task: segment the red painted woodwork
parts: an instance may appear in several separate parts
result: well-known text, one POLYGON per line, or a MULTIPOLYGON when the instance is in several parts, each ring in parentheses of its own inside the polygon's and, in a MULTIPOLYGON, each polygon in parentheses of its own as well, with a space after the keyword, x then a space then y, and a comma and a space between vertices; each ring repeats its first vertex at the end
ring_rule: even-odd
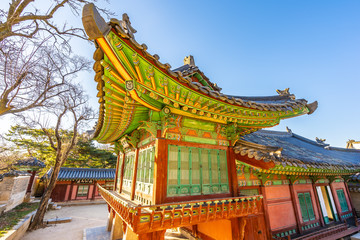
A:
POLYGON ((197 230, 203 234, 204 234, 211 238, 216 239, 229 240, 233 239, 232 236, 231 220, 219 220, 218 221, 214 221, 202 223, 197 224, 197 230))
POLYGON ((257 216, 249 216, 245 218, 246 222, 245 229, 245 233, 244 240, 267 240, 266 231, 264 217, 263 215, 259 215, 257 216))
POLYGON ((290 191, 288 185, 278 185, 274 186, 266 186, 265 188, 267 207, 269 218, 270 227, 271 231, 275 231, 293 226, 297 224, 293 207, 293 204, 291 200, 291 196, 290 191))
POLYGON ((66 192, 67 188, 67 185, 61 184, 57 184, 52 192, 51 196, 52 200, 52 201, 56 202, 60 202, 65 201, 66 192))
POLYGON ((293 206, 296 222, 296 227, 297 233, 298 233, 302 234, 303 230, 302 231, 300 219, 302 217, 300 212, 298 211, 297 204, 297 195, 295 194, 294 185, 291 183, 290 182, 289 187, 290 193, 292 205, 293 206))

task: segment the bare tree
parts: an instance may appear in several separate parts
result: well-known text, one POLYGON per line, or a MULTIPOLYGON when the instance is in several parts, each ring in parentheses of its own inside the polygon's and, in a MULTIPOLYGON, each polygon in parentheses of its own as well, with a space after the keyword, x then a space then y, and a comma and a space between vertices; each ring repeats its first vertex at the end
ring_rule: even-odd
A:
POLYGON ((53 100, 57 96, 61 95, 64 91, 68 91, 65 85, 73 80, 78 73, 89 68, 89 62, 81 57, 74 55, 61 45, 54 44, 46 39, 39 43, 35 43, 30 41, 24 41, 20 39, 19 41, 4 40, 0 45, 0 79, 4 79, 0 83, 0 115, 19 113, 34 108, 48 106, 53 100))
MULTIPOLYGON (((66 7, 67 12, 71 12, 77 16, 83 4, 97 1, 95 0, 48 0, 49 7, 41 9, 35 7, 40 5, 38 0, 9 0, 9 8, 5 10, 0 9, 0 117, 9 114, 14 114, 26 111, 30 109, 42 107, 48 105, 52 99, 62 93, 64 84, 73 80, 78 72, 86 69, 90 64, 82 58, 73 54, 70 44, 71 37, 75 37, 83 39, 87 38, 82 28, 74 27, 63 22, 57 24, 53 17, 62 9, 66 7)), ((109 13, 107 10, 101 9, 104 13, 109 13)))
POLYGON ((65 162, 76 143, 79 135, 78 132, 82 125, 87 120, 93 118, 93 112, 87 105, 87 99, 80 86, 71 85, 65 94, 58 96, 59 103, 56 108, 55 106, 48 110, 57 121, 52 121, 48 119, 44 119, 45 114, 38 114, 38 112, 31 117, 24 117, 24 121, 31 126, 41 128, 47 137, 53 150, 56 154, 55 163, 53 167, 49 183, 41 199, 39 207, 34 217, 29 229, 32 230, 37 228, 43 225, 43 220, 46 209, 51 193, 55 186, 58 175, 61 167, 65 162), (49 122, 55 122, 55 126, 49 126, 49 122), (61 131, 64 129, 72 130, 70 136, 68 131, 61 131), (48 131, 51 127, 54 131, 48 131))
MULTIPOLYGON (((40 2, 36 0, 11 0, 8 10, 0 10, 0 42, 7 38, 12 37, 34 38, 38 33, 43 32, 66 41, 66 37, 73 36, 80 37, 84 39, 87 39, 83 29, 64 24, 60 25, 56 24, 53 18, 62 8, 66 7, 71 8, 68 10, 77 15, 79 14, 82 5, 91 2, 96 2, 96 0, 51 0, 47 2, 51 5, 47 8, 43 9, 39 9, 35 4, 40 2)), ((99 9, 106 14, 111 14, 107 9, 99 9)), ((38 7, 41 4, 37 4, 38 7)))

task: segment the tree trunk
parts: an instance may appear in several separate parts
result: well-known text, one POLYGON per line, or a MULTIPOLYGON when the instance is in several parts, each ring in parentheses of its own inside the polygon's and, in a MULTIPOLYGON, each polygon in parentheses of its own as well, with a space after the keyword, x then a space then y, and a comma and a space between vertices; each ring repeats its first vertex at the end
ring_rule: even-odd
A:
POLYGON ((48 185, 41 199, 39 207, 30 225, 28 230, 34 230, 42 226, 43 224, 44 216, 47 209, 49 199, 53 190, 56 185, 56 181, 63 161, 62 161, 61 157, 57 158, 57 160, 55 165, 48 185))

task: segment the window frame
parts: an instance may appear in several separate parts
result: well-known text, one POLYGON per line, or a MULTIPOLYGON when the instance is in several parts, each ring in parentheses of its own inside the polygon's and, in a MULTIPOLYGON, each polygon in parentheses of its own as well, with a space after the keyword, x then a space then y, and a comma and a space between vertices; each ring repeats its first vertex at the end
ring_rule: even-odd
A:
POLYGON ((76 198, 82 198, 86 197, 87 199, 89 192, 89 185, 87 184, 80 184, 79 186, 78 184, 76 198), (86 195, 80 194, 82 195, 79 195, 79 191, 82 186, 82 190, 84 190, 84 187, 87 187, 86 195))
POLYGON ((304 223, 314 221, 312 220, 316 220, 316 217, 313 205, 313 201, 311 196, 311 192, 309 191, 305 191, 307 192, 297 192, 297 196, 299 204, 301 217, 302 217, 302 220, 304 223), (300 195, 304 196, 303 197, 303 202, 305 205, 302 206, 300 199, 300 195), (304 211, 302 210, 306 210, 306 212, 307 216, 304 216, 303 213, 304 211), (308 198, 306 198, 306 195, 308 195, 308 198), (312 215, 310 211, 310 209, 312 211, 312 215), (311 202, 307 201, 307 200, 311 200, 309 201, 311 202), (310 204, 309 206, 309 202, 310 204))
POLYGON ((350 210, 349 205, 346 198, 344 189, 343 188, 339 188, 335 190, 337 191, 336 192, 339 204, 340 204, 340 209, 342 213, 347 212, 350 210), (342 194, 342 197, 339 196, 339 192, 343 193, 342 194), (346 209, 344 205, 344 203, 346 205, 346 209))
POLYGON ((184 145, 168 144, 167 148, 168 152, 167 161, 167 189, 166 187, 167 197, 171 198, 176 197, 193 196, 193 197, 206 195, 225 194, 229 194, 230 192, 229 174, 228 163, 228 152, 224 149, 219 149, 184 145), (186 154, 188 154, 188 159, 187 159, 189 167, 188 174, 189 178, 188 180, 189 184, 181 184, 181 171, 185 171, 181 167, 182 158, 180 157, 185 153, 181 151, 183 148, 187 148, 186 154), (199 184, 193 184, 193 164, 196 162, 199 166, 199 184), (214 166, 217 168, 216 179, 214 179, 212 171, 214 166), (199 160, 193 161, 193 150, 199 151, 195 154, 199 160), (170 156, 175 157, 171 161, 171 165, 176 164, 176 167, 170 168, 170 156), (209 175, 207 181, 209 183, 204 183, 205 175, 205 171, 209 175), (178 177, 169 179, 170 173, 171 170, 173 175, 178 177), (182 193, 184 188, 188 188, 187 193, 182 193), (196 188, 200 188, 198 192, 192 191, 196 188), (222 174, 226 174, 226 182, 224 177, 222 178, 222 174), (170 180, 177 183, 170 184, 170 180), (204 191, 205 188, 211 189, 208 191, 204 191), (214 191, 215 187, 219 190, 214 191), (205 164, 207 167, 203 168, 205 164), (172 151, 169 150, 173 147, 172 151), (175 189, 176 193, 173 193, 175 189))

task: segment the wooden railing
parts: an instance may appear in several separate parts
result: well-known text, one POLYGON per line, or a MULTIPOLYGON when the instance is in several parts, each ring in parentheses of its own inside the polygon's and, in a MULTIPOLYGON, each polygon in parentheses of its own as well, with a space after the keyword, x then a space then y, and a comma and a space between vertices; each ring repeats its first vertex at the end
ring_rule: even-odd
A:
POLYGON ((262 196, 258 195, 246 197, 234 197, 193 201, 183 202, 176 202, 167 204, 149 205, 137 205, 132 201, 125 198, 113 191, 109 191, 99 186, 98 187, 102 196, 109 205, 135 233, 143 233, 184 226, 192 225, 204 222, 246 216, 252 214, 258 214, 262 213, 262 196))

